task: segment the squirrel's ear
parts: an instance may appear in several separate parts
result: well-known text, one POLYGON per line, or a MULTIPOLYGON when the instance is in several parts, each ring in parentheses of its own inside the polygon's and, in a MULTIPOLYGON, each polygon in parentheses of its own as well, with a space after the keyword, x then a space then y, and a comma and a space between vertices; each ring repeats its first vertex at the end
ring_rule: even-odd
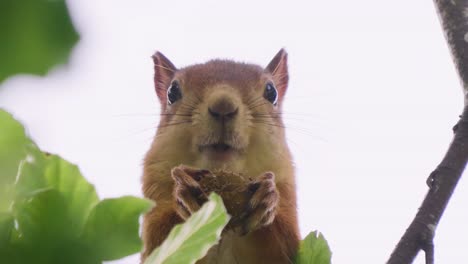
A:
POLYGON ((271 74, 276 87, 278 90, 281 97, 285 94, 288 84, 289 77, 288 75, 287 56, 287 52, 282 48, 275 56, 265 69, 265 71, 271 74))
POLYGON ((172 80, 177 69, 170 60, 165 57, 161 52, 157 51, 152 57, 154 62, 154 71, 155 69, 154 81, 155 89, 159 99, 163 107, 167 104, 167 90, 172 80))

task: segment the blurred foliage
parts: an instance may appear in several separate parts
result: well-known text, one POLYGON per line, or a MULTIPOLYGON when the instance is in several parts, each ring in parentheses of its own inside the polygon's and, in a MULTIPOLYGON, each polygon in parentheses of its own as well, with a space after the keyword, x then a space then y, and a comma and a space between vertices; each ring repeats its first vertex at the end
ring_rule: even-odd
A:
POLYGON ((0 181, 2 185, 0 195, 0 263, 36 263, 40 264, 69 263, 100 263, 104 260, 114 260, 140 251, 142 244, 138 234, 139 224, 138 220, 140 215, 150 209, 154 205, 151 201, 129 196, 113 199, 107 199, 100 201, 94 188, 81 174, 78 167, 54 155, 45 154, 25 135, 24 128, 6 112, 0 109, 0 181))
POLYGON ((205 256, 209 249, 219 241, 223 229, 230 219, 225 208, 221 197, 214 193, 209 196, 209 201, 204 204, 201 209, 192 215, 185 223, 175 226, 161 246, 154 250, 150 256, 146 260, 143 264, 175 264, 182 263, 191 264, 205 256))
POLYGON ((321 233, 316 231, 309 233, 304 240, 301 240, 298 254, 296 258, 295 264, 331 264, 331 252, 327 242, 321 233))
POLYGON ((7 210, 10 204, 5 201, 10 201, 13 194, 11 185, 12 185, 16 177, 16 173, 21 159, 25 158, 26 148, 28 141, 24 129, 19 123, 14 121, 8 113, 4 111, 0 111, 0 212, 7 210))
POLYGON ((21 73, 44 75, 55 65, 65 63, 68 59, 69 53, 77 42, 79 38, 70 18, 65 0, 0 0, 0 83, 10 76, 21 73))

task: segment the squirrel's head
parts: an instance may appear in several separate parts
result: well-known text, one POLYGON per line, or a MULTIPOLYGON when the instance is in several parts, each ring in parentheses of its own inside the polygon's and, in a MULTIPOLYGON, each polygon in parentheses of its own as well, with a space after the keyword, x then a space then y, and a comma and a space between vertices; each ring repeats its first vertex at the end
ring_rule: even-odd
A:
POLYGON ((154 146, 164 153, 165 159, 175 159, 174 162, 211 169, 220 168, 235 169, 246 164, 247 160, 252 159, 258 162, 270 163, 288 151, 284 138, 284 127, 281 117, 281 107, 288 83, 287 53, 281 49, 268 65, 264 68, 256 65, 240 63, 227 60, 215 60, 178 69, 161 52, 156 52, 153 56, 155 71, 154 84, 161 106, 161 118, 154 146))

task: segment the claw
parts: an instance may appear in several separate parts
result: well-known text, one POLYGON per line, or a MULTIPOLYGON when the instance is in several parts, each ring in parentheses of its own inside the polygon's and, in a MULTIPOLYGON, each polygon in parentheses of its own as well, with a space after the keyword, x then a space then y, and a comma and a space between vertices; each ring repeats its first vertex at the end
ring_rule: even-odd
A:
POLYGON ((267 225, 271 224, 274 220, 276 213, 276 209, 279 203, 279 194, 276 188, 276 185, 274 181, 274 174, 271 172, 267 172, 261 176, 258 181, 251 184, 248 190, 253 193, 245 211, 239 216, 238 222, 241 222, 240 234, 244 235, 252 231, 267 225))
POLYGON ((194 176, 206 174, 206 170, 198 170, 184 166, 179 166, 172 169, 171 175, 175 182, 174 191, 173 193, 175 201, 175 207, 176 211, 183 219, 187 219, 190 215, 199 210, 202 204, 207 201, 207 195, 203 191, 194 176))
POLYGON ((208 175, 212 174, 211 171, 204 169, 199 169, 192 167, 184 165, 180 165, 178 168, 182 170, 187 174, 193 178, 194 180, 199 181, 204 177, 208 175))

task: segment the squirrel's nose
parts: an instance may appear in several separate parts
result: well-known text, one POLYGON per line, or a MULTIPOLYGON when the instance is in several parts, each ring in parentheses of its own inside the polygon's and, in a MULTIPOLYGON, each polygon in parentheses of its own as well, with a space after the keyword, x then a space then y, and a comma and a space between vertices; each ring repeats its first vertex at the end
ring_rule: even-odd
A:
POLYGON ((230 100, 226 98, 222 98, 214 102, 209 108, 208 106, 208 111, 213 118, 220 121, 225 121, 229 120, 233 118, 237 115, 238 111, 238 107, 230 100))

